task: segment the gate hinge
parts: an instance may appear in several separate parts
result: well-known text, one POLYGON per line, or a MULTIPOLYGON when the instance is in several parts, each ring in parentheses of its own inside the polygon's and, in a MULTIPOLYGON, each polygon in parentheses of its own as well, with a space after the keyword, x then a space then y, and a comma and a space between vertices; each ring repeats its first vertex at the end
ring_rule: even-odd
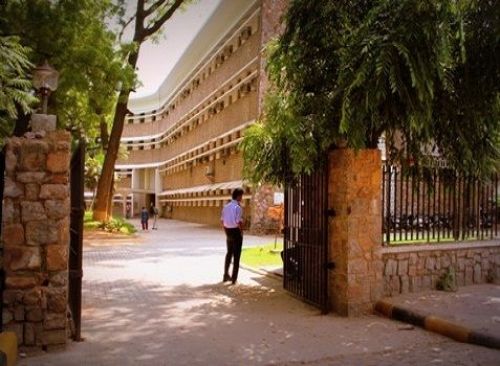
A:
POLYGON ((336 266, 334 262, 328 262, 326 266, 328 270, 334 270, 336 266))
POLYGON ((328 210, 327 208, 327 216, 330 217, 335 217, 336 215, 336 213, 334 209, 329 208, 328 210))

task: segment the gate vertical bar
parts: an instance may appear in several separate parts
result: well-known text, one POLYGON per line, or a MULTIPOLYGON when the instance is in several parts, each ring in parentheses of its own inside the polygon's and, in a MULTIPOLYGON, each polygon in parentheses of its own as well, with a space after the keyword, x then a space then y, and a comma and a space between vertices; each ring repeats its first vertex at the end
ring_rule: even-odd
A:
MULTIPOLYGON (((0 239, 2 234, 3 218, 3 198, 5 179, 5 148, 0 151, 0 239)), ((5 272, 2 265, 2 267, 0 270, 0 332, 4 331, 3 330, 3 297, 5 277, 5 272)), ((3 258, 3 247, 2 245, 0 252, 1 257, 3 258)))
POLYGON ((71 159, 71 174, 70 178, 71 196, 70 238, 69 263, 69 291, 68 300, 74 324, 75 330, 73 337, 74 341, 81 341, 81 324, 82 280, 83 274, 82 267, 83 245, 83 222, 85 209, 84 194, 84 172, 86 147, 85 142, 81 141, 78 145, 71 159))

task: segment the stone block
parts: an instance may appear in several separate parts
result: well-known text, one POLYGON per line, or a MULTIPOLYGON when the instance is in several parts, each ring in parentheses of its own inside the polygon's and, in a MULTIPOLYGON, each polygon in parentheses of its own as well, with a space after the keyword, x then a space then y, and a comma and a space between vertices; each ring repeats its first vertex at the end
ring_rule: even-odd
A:
POLYGON ((433 257, 427 257, 425 263, 425 268, 431 273, 433 272, 436 266, 436 259, 433 257))
POLYGON ((54 221, 31 221, 26 224, 26 233, 25 231, 27 245, 52 244, 57 243, 58 239, 58 231, 59 229, 54 221))
POLYGON ((31 128, 33 132, 42 132, 40 131, 48 132, 56 131, 57 119, 55 115, 41 114, 33 114, 30 122, 31 128))
POLYGON ((473 278, 474 272, 472 266, 466 266, 465 271, 465 284, 466 286, 471 285, 475 282, 472 281, 475 279, 473 278))
POLYGON ((45 208, 47 216, 52 219, 61 219, 69 216, 70 212, 70 199, 64 200, 45 200, 45 208))
POLYGON ((16 290, 8 289, 3 291, 3 303, 6 305, 11 305, 13 306, 17 304, 21 304, 23 299, 23 296, 24 292, 20 290, 16 290))
POLYGON ((23 222, 27 222, 41 220, 46 220, 47 218, 46 213, 45 215, 45 210, 41 202, 23 201, 25 202, 21 202, 21 206, 22 220, 23 222))
POLYGON ((35 183, 40 184, 44 181, 46 177, 46 173, 44 172, 18 172, 16 176, 17 181, 21 182, 22 183, 35 183))
POLYGON ((49 285, 53 287, 63 287, 67 286, 68 282, 68 272, 64 271, 60 272, 58 272, 50 276, 49 285))
POLYGON ((5 170, 8 175, 16 170, 17 166, 18 158, 14 151, 10 148, 7 148, 7 151, 5 157, 5 170))
POLYGON ((69 217, 66 217, 58 222, 58 243, 62 245, 69 245, 70 240, 69 231, 69 226, 70 222, 69 217))
POLYGON ((27 307, 25 317, 26 315, 26 320, 30 322, 39 322, 43 320, 44 318, 44 314, 42 308, 41 308, 37 306, 35 307, 27 307))
POLYGON ((348 263, 348 274, 367 274, 368 270, 368 266, 366 260, 362 259, 363 258, 356 259, 352 258, 348 263))
POLYGON ((24 291, 23 302, 26 305, 36 305, 41 306, 42 300, 42 292, 40 288, 35 288, 25 292, 24 291))
POLYGON ((11 311, 7 309, 3 309, 2 314, 2 319, 3 325, 8 324, 14 320, 14 315, 11 311))
POLYGON ((409 291, 412 292, 417 292, 421 291, 422 287, 422 284, 421 277, 414 276, 416 277, 410 277, 409 280, 409 291))
POLYGON ((65 245, 47 245, 47 271, 64 271, 68 269, 68 247, 65 245))
POLYGON ((19 305, 15 307, 14 312, 14 319, 17 321, 24 321, 25 317, 25 310, 24 306, 20 305, 19 305))
POLYGON ((24 192, 24 187, 20 184, 19 184, 14 181, 8 176, 5 177, 4 193, 4 197, 11 198, 17 198, 23 196, 24 192))
POLYGON ((408 274, 408 260, 400 260, 398 264, 398 275, 403 276, 408 274))
POLYGON ((34 183, 29 183, 25 185, 25 199, 31 201, 37 201, 39 198, 40 187, 38 184, 34 183))
POLYGON ((36 335, 35 330, 35 324, 33 323, 25 323, 24 328, 24 345, 27 346, 34 346, 35 344, 36 335))
POLYGON ((389 259, 386 261, 384 273, 387 276, 391 276, 396 274, 397 272, 397 261, 393 259, 389 259))
POLYGON ((49 183, 56 184, 68 184, 69 182, 69 178, 68 174, 52 174, 47 182, 49 183))
POLYGON ((44 330, 42 336, 42 341, 43 345, 49 345, 64 344, 67 342, 67 338, 68 338, 66 330, 44 330))
POLYGON ((11 271, 30 270, 39 270, 41 266, 41 261, 40 252, 39 248, 19 247, 6 246, 4 249, 4 264, 7 269, 11 271))
POLYGON ((48 154, 47 161, 47 170, 52 173, 64 173, 69 171, 70 156, 69 152, 61 151, 56 152, 52 152, 48 154))
POLYGON ((46 167, 47 154, 48 150, 48 145, 45 141, 34 140, 25 140, 20 149, 20 169, 24 171, 45 171, 46 167))
POLYGON ((473 282, 477 284, 482 282, 482 272, 481 265, 478 263, 476 263, 473 270, 473 282))
POLYGON ((67 298, 66 293, 66 289, 60 288, 47 288, 44 289, 47 299, 47 307, 50 312, 59 313, 65 313, 66 311, 67 298))
POLYGON ((428 275, 422 277, 422 283, 421 281, 422 289, 425 290, 429 290, 434 289, 432 283, 432 276, 428 275))
POLYGON ((21 224, 5 224, 2 229, 2 239, 5 246, 19 246, 24 244, 25 240, 24 229, 21 224))
POLYGON ((17 223, 20 219, 20 213, 19 206, 13 202, 13 200, 9 198, 4 198, 3 202, 2 221, 4 223, 17 223))
POLYGON ((66 315, 62 313, 47 313, 43 322, 43 326, 45 330, 66 329, 66 325, 67 321, 66 315))
POLYGON ((38 285, 38 282, 36 278, 32 276, 31 277, 13 276, 7 276, 6 279, 6 288, 9 289, 28 289, 33 288, 38 285))
POLYGON ((404 294, 409 292, 409 277, 405 275, 402 275, 400 278, 401 283, 400 284, 400 293, 404 294))
POLYGON ((69 196, 69 189, 68 185, 62 184, 45 184, 41 186, 40 194, 40 198, 42 199, 61 200, 67 199, 69 196))

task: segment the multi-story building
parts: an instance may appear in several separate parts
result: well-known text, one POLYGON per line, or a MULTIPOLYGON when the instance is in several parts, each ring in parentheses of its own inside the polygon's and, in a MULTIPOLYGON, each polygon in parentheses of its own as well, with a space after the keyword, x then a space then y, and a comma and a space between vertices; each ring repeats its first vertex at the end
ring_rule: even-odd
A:
POLYGON ((128 152, 128 157, 117 162, 116 171, 118 178, 115 202, 122 210, 126 202, 132 202, 132 213, 137 214, 141 207, 155 202, 164 217, 214 225, 218 224, 222 205, 229 199, 233 188, 242 187, 245 191, 243 204, 245 208, 247 226, 257 230, 273 229, 277 225, 267 216, 267 210, 274 202, 274 189, 264 186, 249 186, 243 180, 243 159, 238 147, 247 127, 256 121, 260 113, 266 81, 262 51, 269 39, 279 31, 280 24, 279 20, 285 5, 286 0, 223 0, 199 32, 155 94, 147 97, 130 100, 129 109, 134 113, 127 117, 121 143, 128 152))

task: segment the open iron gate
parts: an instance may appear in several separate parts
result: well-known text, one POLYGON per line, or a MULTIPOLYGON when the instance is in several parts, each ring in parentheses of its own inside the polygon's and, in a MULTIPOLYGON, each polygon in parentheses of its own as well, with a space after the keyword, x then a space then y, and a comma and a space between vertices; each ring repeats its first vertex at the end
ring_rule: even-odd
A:
POLYGON ((328 286, 327 281, 328 273, 328 168, 324 167, 309 175, 302 175, 296 183, 285 188, 285 227, 283 259, 284 263, 284 288, 309 303, 321 309, 323 313, 328 312, 329 303, 328 298, 328 286))
MULTIPOLYGON (((3 216, 2 217, 3 210, 3 197, 5 181, 5 148, 0 151, 0 238, 2 234, 2 230, 3 216)), ((5 277, 5 273, 3 267, 0 270, 0 332, 4 331, 3 330, 3 296, 5 277)), ((0 249, 0 255, 3 260, 3 246, 0 249)))
POLYGON ((76 342, 81 340, 81 312, 82 290, 82 280, 83 274, 82 267, 83 245, 83 224, 85 208, 84 193, 84 175, 86 147, 85 142, 81 141, 72 155, 70 176, 71 198, 70 235, 69 258, 69 286, 68 303, 71 314, 74 327, 73 332, 73 338, 76 342))

